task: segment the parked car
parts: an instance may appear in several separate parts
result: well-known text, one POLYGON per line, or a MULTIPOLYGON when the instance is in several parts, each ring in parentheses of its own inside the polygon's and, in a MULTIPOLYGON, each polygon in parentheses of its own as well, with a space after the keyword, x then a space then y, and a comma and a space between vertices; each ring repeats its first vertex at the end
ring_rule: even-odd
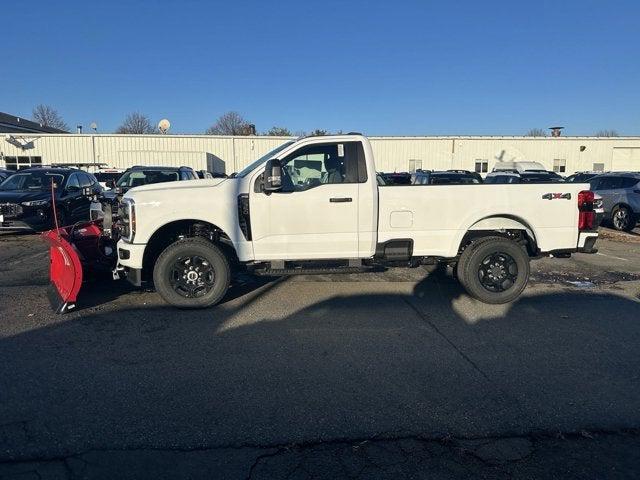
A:
POLYGON ((102 187, 106 189, 107 188, 107 183, 116 182, 125 170, 124 169, 108 168, 103 168, 97 170, 94 175, 102 187))
POLYGON ((635 228, 640 218, 640 172, 613 172, 593 177, 590 182, 591 190, 603 197, 604 217, 604 221, 610 223, 616 230, 625 231, 629 231, 635 228))
POLYGON ((416 185, 439 185, 474 184, 482 183, 482 178, 478 175, 474 173, 465 171, 429 171, 417 170, 412 176, 411 184, 416 185))
POLYGON ((83 189, 89 189, 94 193, 99 194, 102 189, 97 180, 92 174, 75 169, 37 167, 18 171, 0 184, 0 230, 31 231, 42 231, 54 227, 52 203, 52 183, 55 201, 58 224, 62 226, 89 219, 90 199, 83 193, 83 189))
POLYGON ((195 180, 199 177, 192 168, 183 166, 181 167, 147 166, 135 166, 128 169, 118 176, 117 181, 109 180, 105 183, 108 189, 91 202, 89 216, 91 220, 96 220, 104 217, 106 211, 117 210, 117 204, 122 195, 131 189, 136 187, 150 184, 189 180, 195 180))
POLYGON ((567 177, 566 180, 567 182, 576 183, 588 183, 590 180, 598 175, 604 172, 595 172, 577 172, 567 177))
POLYGON ((130 189, 135 187, 149 184, 198 179, 198 176, 192 168, 184 166, 179 167, 151 166, 135 166, 128 169, 119 177, 117 181, 107 181, 107 188, 111 189, 104 193, 104 198, 113 198, 119 193, 125 193, 130 189))
MULTIPOLYGON (((594 228, 598 228, 602 223, 604 216, 603 198, 599 194, 595 193, 594 194, 593 206, 595 217, 594 224, 594 228)), ((569 182, 572 183, 577 183, 575 182, 569 182)))
POLYGON ((480 173, 467 170, 459 169, 449 169, 448 172, 452 172, 457 173, 469 175, 474 177, 478 179, 479 183, 483 183, 483 178, 480 173))
POLYGON ((386 185, 411 185, 411 174, 407 172, 399 172, 387 173, 383 172, 379 173, 386 183, 386 185))
POLYGON ((0 169, 0 182, 4 181, 7 178, 16 172, 17 171, 12 170, 2 169, 0 169))
POLYGON ((564 182, 563 178, 553 172, 542 171, 540 172, 519 172, 521 173, 506 171, 495 171, 488 174, 485 178, 484 183, 489 184, 505 184, 538 183, 557 183, 564 182))
MULTIPOLYGON (((232 178, 215 182, 175 182, 130 189, 122 200, 115 236, 108 237, 118 245, 107 253, 95 252, 106 233, 97 225, 48 233, 54 284, 59 277, 81 279, 81 260, 87 268, 110 253, 112 266, 136 286, 151 280, 159 295, 171 305, 182 308, 202 308, 217 304, 225 295, 235 270, 242 266, 254 274, 283 275, 306 273, 351 273, 371 271, 385 265, 401 265, 407 268, 430 262, 454 265, 459 280, 472 297, 487 303, 505 303, 515 300, 527 285, 531 258, 549 255, 565 257, 575 252, 594 253, 598 233, 593 227, 593 193, 585 190, 583 185, 562 183, 557 189, 562 197, 549 196, 549 185, 528 185, 529 196, 520 195, 520 189, 505 186, 445 185, 439 188, 377 187, 373 150, 367 138, 358 134, 307 137, 287 142, 245 167, 232 178), (305 168, 290 168, 304 161, 305 168), (289 175, 297 169, 295 182, 289 175)), ((72 307, 79 291, 79 281, 69 289, 58 287, 60 312, 72 307)))
POLYGON ((526 161, 507 161, 505 162, 498 162, 493 168, 492 172, 498 172, 498 171, 519 173, 524 172, 547 172, 544 166, 538 162, 526 161))

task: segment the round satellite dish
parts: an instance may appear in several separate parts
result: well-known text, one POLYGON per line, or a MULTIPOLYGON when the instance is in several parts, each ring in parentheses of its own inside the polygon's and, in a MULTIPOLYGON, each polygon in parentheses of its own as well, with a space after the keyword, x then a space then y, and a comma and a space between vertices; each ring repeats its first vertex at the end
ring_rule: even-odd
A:
POLYGON ((90 128, 95 131, 97 130, 97 126, 98 127, 96 122, 92 122, 90 125, 90 128))
POLYGON ((162 119, 158 124, 158 128, 160 132, 165 133, 169 130, 171 124, 170 123, 168 119, 162 119))

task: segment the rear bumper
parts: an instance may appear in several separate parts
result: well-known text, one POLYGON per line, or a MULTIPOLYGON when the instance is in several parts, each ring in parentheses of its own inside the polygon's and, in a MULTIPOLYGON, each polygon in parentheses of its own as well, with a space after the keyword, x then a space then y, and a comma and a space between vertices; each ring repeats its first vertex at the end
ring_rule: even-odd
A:
POLYGON ((576 251, 580 253, 597 253, 598 250, 595 246, 598 236, 598 231, 584 231, 579 234, 577 249, 576 251))
POLYGON ((549 254, 557 258, 569 258, 574 253, 581 253, 594 254, 598 252, 598 250, 595 246, 598 236, 598 231, 583 231, 579 233, 577 248, 568 249, 558 249, 547 252, 549 254))

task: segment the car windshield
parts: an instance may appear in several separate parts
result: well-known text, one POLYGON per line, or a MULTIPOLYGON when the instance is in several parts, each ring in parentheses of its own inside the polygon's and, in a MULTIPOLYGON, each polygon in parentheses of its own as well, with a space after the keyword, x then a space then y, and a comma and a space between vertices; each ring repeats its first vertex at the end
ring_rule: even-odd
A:
POLYGON ((111 180, 115 181, 121 176, 121 172, 98 172, 94 174, 94 175, 98 182, 106 182, 111 180))
POLYGON ((0 190, 7 191, 18 191, 41 190, 50 189, 52 181, 53 181, 55 188, 61 186, 64 181, 64 175, 47 172, 30 172, 26 173, 17 173, 6 179, 0 186, 0 190))
POLYGON ((519 177, 512 175, 493 175, 485 177, 484 183, 489 184, 505 184, 518 183, 519 177))
POLYGON ((469 176, 452 174, 432 174, 429 183, 434 185, 453 184, 478 184, 480 183, 477 178, 469 176))
POLYGON ((178 172, 174 170, 165 170, 151 169, 147 170, 141 169, 136 169, 124 173, 116 183, 117 187, 130 188, 150 184, 176 181, 179 179, 178 172))
POLYGON ((244 177, 260 165, 265 162, 276 154, 283 150, 287 147, 294 143, 294 141, 290 141, 281 145, 270 151, 250 164, 241 171, 237 173, 236 177, 244 177))

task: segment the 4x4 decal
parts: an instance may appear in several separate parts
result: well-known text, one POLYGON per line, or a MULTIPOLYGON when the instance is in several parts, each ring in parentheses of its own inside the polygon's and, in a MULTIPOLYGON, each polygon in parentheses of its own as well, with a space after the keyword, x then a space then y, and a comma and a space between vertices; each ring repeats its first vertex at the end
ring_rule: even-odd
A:
POLYGON ((570 200, 571 198, 571 194, 569 193, 547 193, 543 195, 542 194, 542 199, 552 200, 557 199, 565 199, 570 200))

